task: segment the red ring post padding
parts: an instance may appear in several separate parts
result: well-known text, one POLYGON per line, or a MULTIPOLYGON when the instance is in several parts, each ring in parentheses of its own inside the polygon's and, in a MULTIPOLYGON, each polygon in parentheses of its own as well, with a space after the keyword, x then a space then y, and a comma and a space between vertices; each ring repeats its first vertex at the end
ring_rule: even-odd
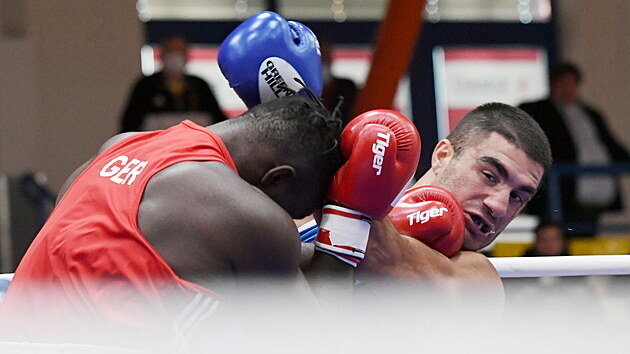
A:
POLYGON ((354 116, 372 109, 383 108, 391 108, 400 79, 407 72, 410 60, 421 28, 426 0, 390 0, 386 16, 380 24, 369 74, 365 84, 359 93, 353 109, 354 116))

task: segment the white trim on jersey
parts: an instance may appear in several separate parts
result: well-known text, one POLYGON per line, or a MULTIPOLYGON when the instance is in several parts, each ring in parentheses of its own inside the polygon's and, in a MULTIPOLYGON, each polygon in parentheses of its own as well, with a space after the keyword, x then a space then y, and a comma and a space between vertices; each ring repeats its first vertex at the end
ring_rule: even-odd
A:
POLYGON ((193 299, 180 313, 175 320, 174 325, 176 334, 176 338, 173 344, 174 349, 185 345, 194 329, 198 326, 207 318, 213 314, 219 305, 220 301, 210 296, 199 293, 197 293, 193 299))

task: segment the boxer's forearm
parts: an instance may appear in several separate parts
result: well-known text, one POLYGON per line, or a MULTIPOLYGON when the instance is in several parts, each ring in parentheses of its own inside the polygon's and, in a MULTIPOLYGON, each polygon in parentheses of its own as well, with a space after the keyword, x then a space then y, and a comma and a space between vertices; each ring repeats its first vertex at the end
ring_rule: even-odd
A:
POLYGON ((326 253, 318 252, 314 252, 312 259, 307 263, 303 269, 304 274, 313 292, 316 296, 321 305, 327 308, 342 308, 351 300, 355 279, 355 268, 326 253))
POLYGON ((501 317, 503 313, 505 301, 505 293, 501 279, 496 270, 484 255, 476 252, 466 251, 462 251, 449 259, 452 272, 451 276, 444 279, 442 286, 448 290, 450 297, 466 311, 473 309, 484 314, 483 321, 478 324, 482 325, 493 326, 501 317))
MULTIPOLYGON (((355 278, 355 268, 333 256, 325 253, 316 251, 313 243, 303 243, 301 245, 301 257, 300 268, 307 280, 312 291, 317 297, 320 302, 328 306, 348 301, 352 295, 355 278)), ((316 220, 321 218, 316 215, 316 220)))
POLYGON ((314 244, 309 242, 309 243, 302 242, 301 245, 301 251, 300 268, 303 272, 307 270, 310 266, 315 252, 314 244))

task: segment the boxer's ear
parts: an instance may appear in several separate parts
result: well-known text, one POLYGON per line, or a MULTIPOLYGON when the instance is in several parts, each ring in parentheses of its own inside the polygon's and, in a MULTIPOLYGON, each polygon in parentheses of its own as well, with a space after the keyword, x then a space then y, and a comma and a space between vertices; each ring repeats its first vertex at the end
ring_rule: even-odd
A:
POLYGON ((281 182, 290 178, 295 175, 296 171, 292 166, 286 165, 281 165, 272 168, 265 173, 261 179, 261 187, 269 187, 274 186, 281 182))
POLYGON ((438 175, 450 162, 454 156, 455 151, 451 143, 448 139, 441 139, 438 143, 434 149, 432 155, 431 165, 431 169, 435 175, 438 175))

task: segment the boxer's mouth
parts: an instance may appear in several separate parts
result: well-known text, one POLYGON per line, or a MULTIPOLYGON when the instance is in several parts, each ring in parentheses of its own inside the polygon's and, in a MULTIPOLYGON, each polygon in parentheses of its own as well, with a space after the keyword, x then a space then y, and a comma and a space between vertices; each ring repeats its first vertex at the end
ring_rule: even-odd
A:
POLYGON ((479 232, 487 236, 494 233, 494 230, 490 223, 488 222, 482 217, 478 215, 473 214, 469 214, 471 218, 471 219, 479 232))

